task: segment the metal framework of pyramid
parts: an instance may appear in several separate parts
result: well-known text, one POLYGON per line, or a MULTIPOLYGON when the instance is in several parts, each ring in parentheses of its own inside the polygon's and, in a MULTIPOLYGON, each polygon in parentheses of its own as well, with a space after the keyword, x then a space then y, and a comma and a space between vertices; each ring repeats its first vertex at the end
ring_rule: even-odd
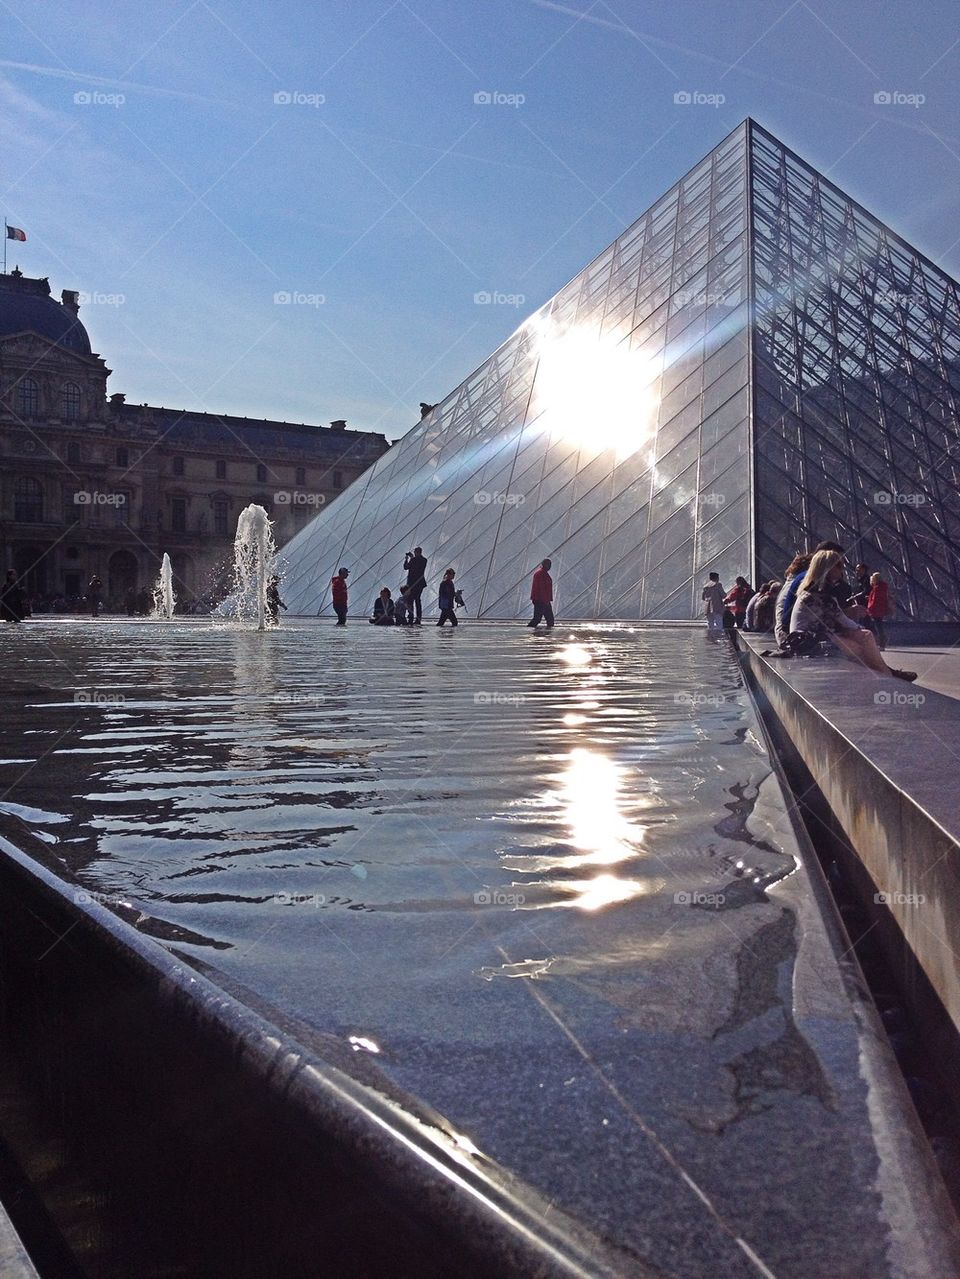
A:
POLYGON ((700 612, 700 587, 711 569, 727 584, 740 572, 755 582, 780 576, 794 553, 828 537, 891 580, 904 613, 923 620, 960 620, 960 307, 957 284, 753 121, 745 121, 513 335, 494 354, 284 548, 286 598, 292 613, 329 613, 329 580, 341 563, 351 569, 351 612, 367 612, 381 586, 401 583, 403 552, 419 544, 430 561, 427 605, 445 568, 454 566, 471 614, 509 620, 527 612, 530 573, 544 556, 553 559, 557 616, 569 619, 691 618, 700 612))

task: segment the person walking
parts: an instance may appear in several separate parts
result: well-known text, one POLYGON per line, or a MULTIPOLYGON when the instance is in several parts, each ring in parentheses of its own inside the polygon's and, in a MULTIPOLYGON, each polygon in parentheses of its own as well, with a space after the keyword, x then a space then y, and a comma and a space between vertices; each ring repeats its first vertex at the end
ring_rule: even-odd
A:
POLYGON ((547 629, 551 629, 555 623, 554 615, 552 607, 553 595, 553 585, 549 570, 552 565, 552 561, 546 557, 535 571, 532 578, 530 599, 533 605, 533 619, 527 623, 528 627, 536 628, 541 620, 545 621, 547 629))
POLYGON ((87 596, 90 607, 91 616, 95 618, 99 616, 102 599, 103 585, 101 580, 97 574, 93 574, 88 584, 87 592, 87 596))
POLYGON ((333 609, 338 619, 336 625, 341 626, 346 624, 348 600, 347 578, 350 571, 345 567, 340 567, 337 573, 331 580, 331 588, 333 609))
POLYGON ((701 595, 707 620, 707 635, 718 634, 723 631, 723 621, 725 592, 717 572, 710 572, 708 576, 708 582, 703 588, 701 595))
POLYGON ((872 629, 876 636, 878 648, 882 651, 886 649, 887 642, 885 620, 891 613, 889 588, 879 572, 874 572, 870 578, 870 588, 866 603, 868 618, 872 629))
POLYGON ((415 547, 413 552, 407 552, 404 559, 404 568, 407 573, 407 599, 411 624, 422 624, 422 612, 421 597, 426 585, 426 577, 427 559, 424 557, 422 547, 415 547))
POLYGON ((282 607, 285 612, 287 607, 280 597, 279 590, 279 576, 272 576, 269 581, 265 593, 266 610, 270 625, 275 626, 279 625, 279 611, 282 607))
POLYGON ((440 584, 438 602, 440 610, 440 616, 437 626, 441 628, 448 619, 455 628, 458 624, 455 609, 457 591, 454 584, 455 572, 452 568, 446 571, 440 584))
POLYGON ((16 570, 11 569, 6 573, 6 578, 0 591, 0 617, 5 621, 20 623, 26 615, 27 610, 26 595, 19 582, 16 570))

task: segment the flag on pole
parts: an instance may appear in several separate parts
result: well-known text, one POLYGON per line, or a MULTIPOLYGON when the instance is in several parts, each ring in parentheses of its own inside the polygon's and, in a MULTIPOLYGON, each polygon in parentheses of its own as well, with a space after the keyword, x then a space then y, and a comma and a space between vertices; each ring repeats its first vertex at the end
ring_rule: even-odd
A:
POLYGON ((6 225, 6 233, 7 239, 25 242, 27 239, 26 233, 21 229, 10 225, 6 225))

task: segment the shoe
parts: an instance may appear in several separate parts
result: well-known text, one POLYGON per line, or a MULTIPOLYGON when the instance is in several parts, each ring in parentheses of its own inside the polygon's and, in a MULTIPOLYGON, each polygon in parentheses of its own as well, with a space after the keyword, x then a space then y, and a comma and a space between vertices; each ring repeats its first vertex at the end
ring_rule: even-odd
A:
POLYGON ((531 621, 526 624, 528 628, 535 628, 536 624, 531 621))
POLYGON ((917 672, 895 669, 891 668, 891 674, 895 677, 910 682, 917 680, 917 672))

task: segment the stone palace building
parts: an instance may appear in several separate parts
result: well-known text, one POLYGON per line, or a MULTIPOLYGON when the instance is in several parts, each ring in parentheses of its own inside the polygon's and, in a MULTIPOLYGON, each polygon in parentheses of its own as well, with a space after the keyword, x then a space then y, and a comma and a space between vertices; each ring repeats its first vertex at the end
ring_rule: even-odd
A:
POLYGON ((93 573, 102 579, 107 607, 122 608, 132 592, 153 587, 164 551, 170 553, 178 599, 185 605, 206 605, 226 593, 237 515, 251 501, 262 504, 273 518, 279 547, 390 447, 382 434, 350 430, 342 419, 323 427, 126 403, 123 394, 106 395, 109 368, 92 347, 79 313, 80 294, 64 289, 59 302, 51 297, 48 279, 30 279, 16 270, 0 276, 0 570, 16 569, 37 606, 77 606, 93 573))

